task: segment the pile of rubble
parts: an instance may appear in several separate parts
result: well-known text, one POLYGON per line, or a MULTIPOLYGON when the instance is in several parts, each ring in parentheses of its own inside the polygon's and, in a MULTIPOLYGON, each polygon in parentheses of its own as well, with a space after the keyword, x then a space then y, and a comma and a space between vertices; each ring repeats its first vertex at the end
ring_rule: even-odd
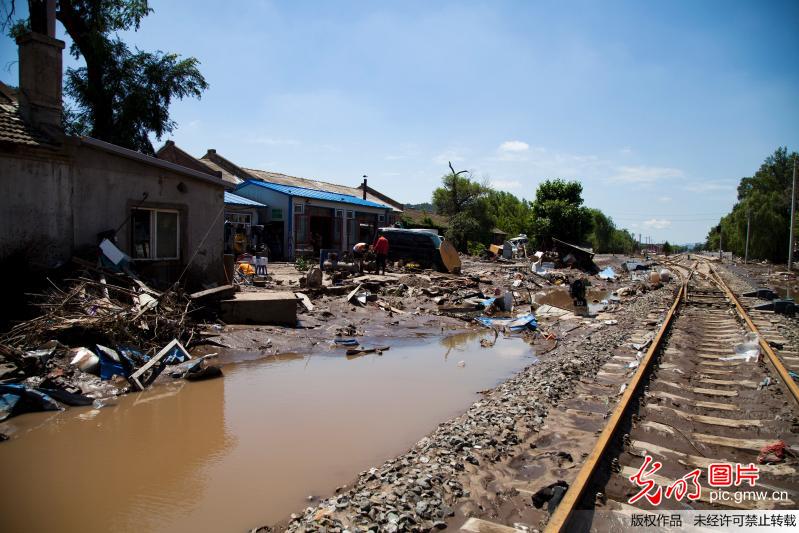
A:
POLYGON ((186 349, 203 341, 200 330, 187 318, 192 304, 188 296, 176 288, 163 292, 156 291, 131 274, 86 267, 59 287, 54 282, 46 293, 35 297, 35 304, 41 312, 39 316, 17 324, 0 337, 0 420, 28 411, 60 409, 61 405, 88 405, 131 390, 142 390, 154 381, 167 366, 174 365, 172 374, 193 378, 219 375, 218 369, 206 366, 206 359, 192 360, 186 349))

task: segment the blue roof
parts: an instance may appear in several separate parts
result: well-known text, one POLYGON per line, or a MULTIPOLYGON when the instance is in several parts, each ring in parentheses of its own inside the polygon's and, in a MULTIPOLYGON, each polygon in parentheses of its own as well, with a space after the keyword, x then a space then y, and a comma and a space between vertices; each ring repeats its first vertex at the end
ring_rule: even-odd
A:
POLYGON ((247 206, 264 207, 268 207, 264 204, 226 191, 224 193, 224 203, 227 204, 243 205, 247 206))
POLYGON ((238 186, 237 190, 249 185, 253 185, 273 190, 287 195, 300 197, 354 205, 384 209, 390 209, 385 205, 363 199, 357 196, 331 192, 315 189, 277 184, 255 180, 248 180, 238 186))

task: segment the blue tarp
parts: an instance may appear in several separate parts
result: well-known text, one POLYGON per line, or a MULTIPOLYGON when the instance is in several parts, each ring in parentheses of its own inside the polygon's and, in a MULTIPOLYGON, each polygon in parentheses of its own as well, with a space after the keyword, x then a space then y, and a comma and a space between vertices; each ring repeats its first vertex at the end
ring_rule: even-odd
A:
POLYGON ((35 411, 57 410, 61 409, 57 402, 48 395, 21 384, 6 384, 0 386, 0 421, 26 412, 35 411))
POLYGON ((537 328, 537 322, 534 315, 531 313, 515 318, 495 318, 484 316, 477 317, 474 319, 487 328, 506 328, 513 332, 520 332, 527 329, 534 330, 537 328))
POLYGON ((599 272, 598 276, 602 279, 612 279, 616 277, 616 274, 613 268, 610 266, 599 272))

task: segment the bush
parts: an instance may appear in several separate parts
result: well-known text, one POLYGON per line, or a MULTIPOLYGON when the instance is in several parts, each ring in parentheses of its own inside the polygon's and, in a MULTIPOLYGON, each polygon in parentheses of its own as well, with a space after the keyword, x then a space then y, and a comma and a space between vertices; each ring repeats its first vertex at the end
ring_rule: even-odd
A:
POLYGON ((303 257, 298 257, 295 262, 295 268, 300 272, 307 272, 309 269, 309 264, 307 260, 303 257))
POLYGON ((480 242, 473 241, 469 241, 467 247, 469 255, 475 256, 479 256, 483 255, 486 250, 486 246, 480 242))

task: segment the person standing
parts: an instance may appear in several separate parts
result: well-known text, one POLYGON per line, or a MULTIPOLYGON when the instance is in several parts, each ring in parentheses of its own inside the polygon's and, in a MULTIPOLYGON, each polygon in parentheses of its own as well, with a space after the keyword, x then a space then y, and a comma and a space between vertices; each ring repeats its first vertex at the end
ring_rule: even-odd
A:
POLYGON ((389 244, 388 240, 384 235, 380 235, 374 245, 374 251, 376 255, 376 268, 378 274, 385 274, 387 257, 389 249, 389 244))

